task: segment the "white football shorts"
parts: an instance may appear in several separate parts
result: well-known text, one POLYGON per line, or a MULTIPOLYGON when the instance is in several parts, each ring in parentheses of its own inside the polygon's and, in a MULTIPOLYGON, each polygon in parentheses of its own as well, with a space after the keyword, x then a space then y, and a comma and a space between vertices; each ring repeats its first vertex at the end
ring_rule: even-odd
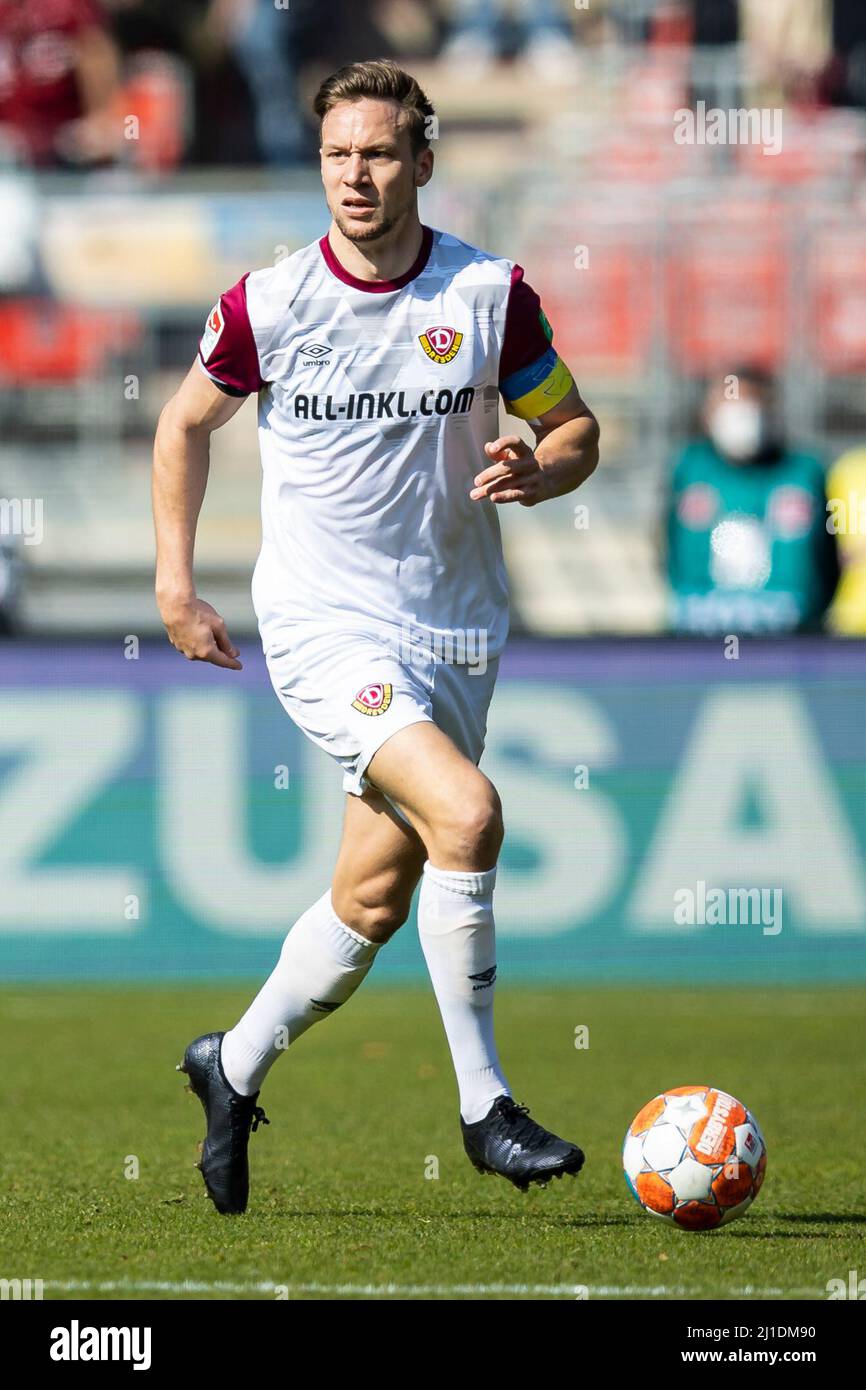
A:
POLYGON ((461 663, 438 660, 430 651, 372 631, 345 630, 333 624, 299 622, 268 632, 264 645, 267 665, 275 691, 288 714, 309 739, 333 757, 343 769, 343 788, 352 795, 362 795, 369 784, 365 772, 378 749, 394 734, 413 723, 434 722, 472 762, 477 764, 483 752, 488 712, 499 665, 499 657, 461 663))

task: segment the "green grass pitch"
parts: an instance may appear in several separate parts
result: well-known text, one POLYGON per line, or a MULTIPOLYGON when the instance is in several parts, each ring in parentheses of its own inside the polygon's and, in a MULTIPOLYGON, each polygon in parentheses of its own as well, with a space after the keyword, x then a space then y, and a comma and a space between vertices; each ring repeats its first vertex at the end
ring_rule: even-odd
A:
POLYGON ((866 1274, 862 1123, 866 1068, 862 1046, 866 989, 679 990, 499 988, 496 1008, 500 1052, 515 1095, 542 1123, 579 1142, 588 1155, 583 1174, 522 1194, 498 1178, 478 1176, 462 1152, 452 1071, 432 994, 425 990, 366 986, 340 1013, 316 1025, 274 1068, 261 1096, 272 1123, 251 1136, 252 1203, 245 1218, 220 1218, 208 1202, 195 1164, 204 1115, 174 1067, 190 1037, 233 1023, 255 987, 5 989, 0 994, 2 1181, 0 1185, 0 1277, 44 1279, 46 1298, 564 1298, 683 1298, 826 1298, 827 1280, 866 1274), (752 1108, 768 1140, 766 1185, 748 1215, 728 1228, 705 1234, 684 1233, 643 1213, 628 1193, 619 1161, 624 1130, 640 1105, 664 1088, 696 1082, 716 1084, 752 1108), (588 1048, 574 1047, 578 1024, 589 1028, 588 1048))

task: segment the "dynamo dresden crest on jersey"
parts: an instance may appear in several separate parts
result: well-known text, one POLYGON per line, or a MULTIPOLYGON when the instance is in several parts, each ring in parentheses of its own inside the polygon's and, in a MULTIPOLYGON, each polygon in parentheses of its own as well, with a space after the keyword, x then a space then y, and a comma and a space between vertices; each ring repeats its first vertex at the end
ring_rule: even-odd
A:
POLYGON ((371 683, 364 686, 358 693, 352 703, 352 708, 368 716, 377 716, 386 712, 390 705, 392 698, 392 684, 371 683))
POLYGON ((435 362, 439 364, 444 364, 452 361, 457 354, 463 341, 463 334, 450 327, 444 326, 433 326, 420 335, 419 341, 426 355, 435 362))

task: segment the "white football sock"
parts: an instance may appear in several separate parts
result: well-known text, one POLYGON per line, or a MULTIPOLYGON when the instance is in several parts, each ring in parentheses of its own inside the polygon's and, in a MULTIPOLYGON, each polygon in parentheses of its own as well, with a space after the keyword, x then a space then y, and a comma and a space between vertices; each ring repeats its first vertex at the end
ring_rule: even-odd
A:
POLYGON ((330 889, 298 919, 286 938, 276 967, 242 1018, 223 1038, 221 1049, 222 1066, 229 1084, 243 1096, 256 1093, 274 1060, 309 1027, 329 1014, 352 995, 369 971, 379 947, 346 925, 334 913, 330 889))
POLYGON ((461 1115, 468 1124, 485 1117, 497 1095, 511 1094, 499 1063, 494 1039, 493 1004, 495 969, 495 937, 492 900, 497 868, 477 873, 444 870, 433 867, 428 860, 424 866, 418 911, 419 936, 447 1037, 458 1082, 461 1115))

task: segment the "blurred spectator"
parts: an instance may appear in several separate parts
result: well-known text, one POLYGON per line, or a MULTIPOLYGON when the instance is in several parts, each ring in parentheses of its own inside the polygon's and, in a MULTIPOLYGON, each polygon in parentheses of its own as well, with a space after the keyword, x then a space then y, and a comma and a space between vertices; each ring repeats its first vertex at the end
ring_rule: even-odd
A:
POLYGON ((747 48, 751 90, 746 93, 747 101, 759 105, 780 105, 789 101, 804 105, 815 105, 832 53, 832 0, 740 0, 740 37, 747 48))
POLYGON ((20 547, 0 534, 0 637, 15 634, 19 624, 19 610, 22 590, 23 568, 20 547))
POLYGON ((454 28, 442 54, 446 62, 482 72, 502 56, 507 24, 512 15, 518 28, 519 53, 542 75, 554 78, 575 75, 576 54, 573 32, 567 20, 560 0, 513 0, 510 6, 503 0, 456 0, 453 6, 454 28))
POLYGON ((215 0, 102 0, 110 14, 113 32, 122 54, 126 79, 124 112, 142 116, 141 138, 124 150, 124 158, 147 167, 172 167, 182 156, 192 163, 246 164, 258 161, 250 97, 243 76, 232 62, 220 24, 210 20, 215 0), (145 143, 156 138, 156 157, 143 157, 145 143), (169 127, 176 126, 173 139, 169 127))
POLYGON ((213 0, 208 17, 211 28, 224 39, 246 81, 254 107, 257 143, 264 163, 275 166, 290 164, 299 160, 305 152, 305 128, 300 114, 297 73, 297 51, 293 42, 291 9, 275 7, 274 0, 213 0))
POLYGON ((866 107, 866 5, 863 0, 834 0, 833 15, 833 37, 834 61, 829 83, 829 96, 839 104, 866 107))
POLYGON ((833 465, 828 474, 828 528, 837 536, 842 574, 828 617, 834 631, 847 636, 866 636, 866 448, 861 447, 846 452, 833 465))
POLYGON ((131 72, 142 59, 152 64, 156 54, 169 54, 186 74, 185 94, 193 116, 185 133, 185 159, 192 164, 283 166, 316 157, 315 130, 298 93, 298 73, 315 56, 317 44, 324 44, 329 57, 366 27, 360 21, 367 7, 351 7, 350 0, 328 0, 328 28, 321 24, 322 7, 318 0, 135 0, 103 0, 112 13, 114 32, 131 72))
POLYGON ((13 156, 36 167, 98 164, 114 156, 121 134, 113 111, 119 87, 119 62, 117 48, 108 31, 103 10, 96 0, 0 0, 0 131, 13 156))
MULTIPOLYGON (((647 42, 654 44, 688 44, 692 41, 696 9, 701 7, 703 0, 605 0, 604 15, 618 41, 629 46, 647 42)), ((736 0, 729 1, 736 5, 736 0)))
POLYGON ((711 386, 706 395, 702 419, 704 434, 686 445, 674 470, 668 521, 668 567, 672 598, 672 625, 677 631, 710 634, 782 633, 818 627, 836 586, 839 573, 835 539, 827 527, 825 475, 819 458, 786 445, 776 418, 772 381, 753 369, 744 369, 711 386))
POLYGON ((739 36, 739 0, 691 0, 694 29, 694 42, 701 46, 722 46, 735 44, 739 36))
MULTIPOLYGON (((824 103, 833 62, 833 0, 690 0, 694 42, 698 49, 693 98, 724 107, 735 105, 777 106, 792 103, 810 108, 824 103)), ((849 0, 834 0, 837 5, 849 0)), ((852 0, 861 6, 864 0, 852 0)))

